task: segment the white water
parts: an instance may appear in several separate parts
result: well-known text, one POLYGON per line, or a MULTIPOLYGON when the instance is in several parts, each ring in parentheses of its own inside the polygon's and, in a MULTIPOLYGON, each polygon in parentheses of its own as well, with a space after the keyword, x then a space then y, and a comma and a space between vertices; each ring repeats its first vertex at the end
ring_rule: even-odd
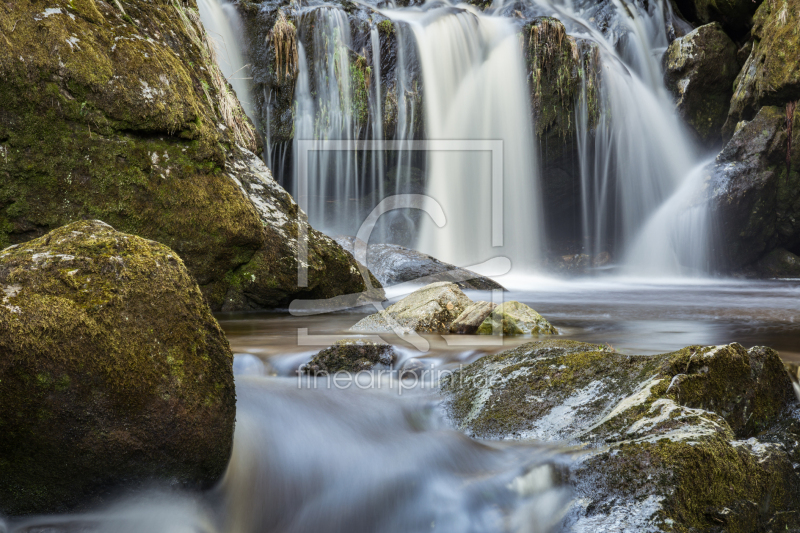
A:
POLYGON ((244 57, 243 25, 241 19, 233 5, 223 0, 197 0, 201 20, 208 34, 213 40, 216 47, 217 58, 220 69, 233 88, 245 112, 252 120, 256 120, 252 104, 252 93, 251 72, 249 64, 244 57))
POLYGON ((540 260, 543 239, 537 159, 534 147, 528 89, 525 81, 523 61, 516 27, 506 18, 488 17, 473 9, 456 9, 446 6, 438 9, 394 11, 390 15, 396 20, 408 23, 415 37, 422 70, 426 133, 430 140, 501 140, 503 166, 500 182, 493 182, 492 157, 498 157, 486 151, 433 151, 429 153, 426 193, 442 205, 447 221, 441 230, 429 219, 423 217, 418 239, 418 249, 448 262, 462 264, 481 262, 498 255, 505 255, 519 268, 533 265, 540 260), (500 221, 493 217, 493 202, 498 201, 497 195, 502 198, 499 208, 500 221), (508 225, 497 240, 498 224, 508 225))

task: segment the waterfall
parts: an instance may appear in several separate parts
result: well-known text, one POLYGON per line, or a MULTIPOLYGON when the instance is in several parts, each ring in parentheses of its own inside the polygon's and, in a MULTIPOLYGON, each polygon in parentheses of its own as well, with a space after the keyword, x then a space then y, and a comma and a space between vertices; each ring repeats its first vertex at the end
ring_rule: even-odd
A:
POLYGON ((197 0, 201 20, 208 34, 213 40, 216 46, 217 59, 220 69, 233 88, 247 116, 254 120, 256 116, 254 112, 251 97, 252 89, 250 68, 243 55, 244 45, 241 37, 243 33, 243 25, 235 6, 223 0, 197 0))
MULTIPOLYGON (((694 201, 704 176, 693 170, 701 161, 664 88, 660 59, 668 44, 673 15, 668 1, 618 0, 588 1, 534 0, 498 0, 484 12, 465 4, 432 1, 418 7, 360 7, 357 16, 336 4, 288 4, 298 31, 298 66, 294 92, 294 141, 272 145, 267 134, 267 156, 278 179, 292 191, 308 214, 312 225, 330 234, 354 234, 367 213, 386 195, 424 192, 442 204, 448 222, 439 229, 426 216, 409 211, 386 214, 373 237, 412 246, 447 261, 467 266, 500 254, 511 258, 515 271, 537 269, 545 255, 542 184, 547 179, 539 161, 527 68, 520 41, 521 22, 545 15, 561 20, 583 54, 591 54, 597 86, 587 87, 588 72, 581 73, 582 86, 574 106, 576 196, 580 220, 575 237, 589 257, 609 252, 625 275, 694 275, 708 270, 706 217, 694 201), (418 151, 410 143, 421 138, 431 141, 502 141, 502 193, 492 181, 492 154, 489 150, 418 151), (300 191, 297 139, 317 143, 308 156, 307 189, 300 191), (343 141, 347 150, 322 150, 322 141, 343 141), (361 140, 376 141, 377 150, 362 151, 361 140)), ((217 11, 213 33, 230 35, 237 23, 227 6, 201 0, 201 11, 217 11)), ((273 88, 263 87, 267 123, 272 119, 273 88)))
POLYGON ((706 247, 696 242, 707 234, 704 217, 691 208, 694 215, 687 218, 681 207, 685 205, 687 191, 697 190, 697 183, 703 177, 692 171, 699 159, 664 87, 660 59, 668 43, 666 31, 670 6, 662 1, 649 3, 615 1, 595 5, 563 5, 537 0, 537 5, 563 21, 570 35, 597 43, 600 75, 597 124, 590 128, 586 86, 582 92, 576 115, 581 188, 582 234, 585 253, 595 256, 603 252, 613 252, 621 261, 627 274, 644 275, 676 275, 700 272, 706 265, 706 259, 696 249, 706 247), (604 19, 614 21, 604 33, 595 26, 599 9, 607 10, 604 19), (665 232, 695 235, 691 239, 664 239, 665 232), (688 220, 697 225, 687 229, 688 220))
POLYGON ((401 11, 390 14, 394 19, 409 24, 416 40, 422 71, 426 135, 432 140, 502 140, 502 163, 501 188, 497 189, 493 177, 491 153, 468 150, 429 152, 426 193, 442 205, 447 221, 441 230, 424 217, 418 237, 418 248, 448 262, 465 265, 483 261, 499 254, 509 257, 518 268, 531 266, 541 259, 542 223, 539 188, 528 90, 525 80, 521 49, 516 27, 506 18, 484 16, 475 9, 446 6, 425 11, 401 11), (493 202, 499 202, 501 221, 493 218, 493 202), (498 223, 506 227, 497 240, 498 223))

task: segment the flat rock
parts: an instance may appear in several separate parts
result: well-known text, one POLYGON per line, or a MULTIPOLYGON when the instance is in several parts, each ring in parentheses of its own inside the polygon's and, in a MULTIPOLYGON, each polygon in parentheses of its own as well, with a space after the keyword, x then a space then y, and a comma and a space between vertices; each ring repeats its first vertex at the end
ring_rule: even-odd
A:
MULTIPOLYGON (((457 267, 415 250, 392 244, 370 244, 367 249, 367 267, 382 285, 386 287, 406 282, 420 281, 425 282, 447 281, 454 282, 462 289, 469 290, 485 290, 504 289, 501 285, 494 281, 469 270, 457 267)), ((353 254, 355 237, 340 236, 335 239, 344 248, 353 254)))
POLYGON ((461 290, 456 284, 447 282, 437 282, 419 289, 381 312, 365 317, 352 327, 351 331, 378 332, 392 332, 394 325, 399 326, 401 330, 423 332, 448 332, 452 323, 472 302, 461 290))

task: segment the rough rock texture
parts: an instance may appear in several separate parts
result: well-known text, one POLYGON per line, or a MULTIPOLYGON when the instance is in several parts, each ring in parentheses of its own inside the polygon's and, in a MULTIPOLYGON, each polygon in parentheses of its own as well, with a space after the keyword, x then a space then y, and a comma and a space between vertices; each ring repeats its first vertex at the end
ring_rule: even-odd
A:
POLYGON ((697 28, 686 36, 673 40, 663 58, 666 85, 676 99, 676 109, 700 140, 708 147, 721 142, 721 129, 726 119, 733 90, 733 84, 739 70, 736 47, 717 22, 697 28))
POLYGON ((326 375, 338 372, 357 372, 371 369, 378 365, 389 367, 393 364, 397 357, 397 353, 391 345, 358 340, 347 339, 339 341, 332 346, 321 351, 308 363, 302 366, 300 372, 313 375, 326 375))
POLYGON ((800 479, 792 465, 799 448, 794 438, 800 426, 792 386, 777 353, 767 348, 744 349, 739 344, 711 347, 694 346, 659 356, 625 356, 604 347, 575 342, 550 340, 526 344, 509 351, 484 358, 451 375, 442 385, 445 405, 456 425, 478 437, 559 440, 584 444, 585 451, 566 476, 578 497, 565 525, 575 531, 607 531, 623 523, 636 531, 711 531, 723 525, 727 531, 777 531, 800 526, 794 503, 800 495, 800 479))
MULTIPOLYGON (((423 282, 444 281, 455 282, 460 288, 468 290, 485 290, 504 289, 501 285, 491 279, 444 262, 426 254, 394 244, 372 244, 367 247, 367 267, 384 287, 406 282, 423 282)), ((336 242, 349 252, 353 253, 355 237, 337 237, 336 242)))
POLYGON ((460 334, 472 334, 476 333, 479 327, 497 306, 492 302, 478 301, 467 306, 464 310, 453 322, 450 327, 450 332, 460 334))
POLYGON ((510 301, 499 304, 477 329, 476 333, 490 335, 497 331, 502 331, 504 335, 532 334, 537 335, 557 334, 557 330, 541 315, 525 304, 515 301, 510 301))
POLYGON ((153 479, 198 488, 211 486, 224 472, 231 452, 235 411, 235 398, 230 347, 195 282, 176 253, 161 244, 119 232, 99 221, 82 221, 54 230, 43 237, 0 251, 0 481, 0 512, 7 514, 58 512, 103 494, 121 484, 135 484, 153 479))
POLYGON ((395 323, 403 330, 422 332, 448 332, 452 323, 472 302, 454 283, 444 282, 438 282, 426 286, 418 290, 382 311, 364 318, 354 325, 350 330, 357 331, 386 332, 392 331, 395 323))
POLYGON ((255 147, 255 140, 241 137, 249 124, 225 81, 220 82, 193 2, 126 0, 124 14, 115 2, 50 0, 38 2, 23 0, 13 4, 0 4, 0 169, 0 247, 27 241, 63 224, 84 218, 101 218, 121 230, 165 243, 182 257, 213 309, 235 309, 282 305, 294 297, 320 298, 364 289, 354 261, 333 242, 310 231, 310 247, 317 258, 310 261, 308 288, 298 288, 294 255, 297 210, 286 201, 284 192, 271 185, 268 171, 243 146, 255 147), (242 194, 239 184, 257 185, 264 180, 260 202, 242 194), (242 286, 242 273, 255 274, 249 286, 242 286), (264 216, 264 206, 273 216, 264 216))
POLYGON ((735 82, 735 90, 731 102, 727 120, 722 131, 726 139, 731 137, 740 121, 752 119, 762 106, 783 106, 788 102, 800 101, 800 63, 796 60, 800 52, 800 33, 796 30, 800 24, 800 0, 766 0, 761 5, 753 18, 754 25, 751 31, 754 42, 749 56, 735 82))
POLYGON ((719 22, 731 36, 737 39, 744 36, 750 27, 752 18, 762 0, 675 0, 682 15, 686 17, 689 21, 700 25, 715 22, 719 22))
POLYGON ((763 107, 752 121, 743 124, 728 143, 708 170, 709 176, 706 191, 715 228, 715 255, 721 263, 717 266, 723 271, 738 270, 750 264, 777 247, 794 250, 800 243, 800 156, 800 112, 794 116, 792 147, 789 160, 791 166, 787 165, 788 140, 784 110, 776 107, 763 107))
POLYGON ((782 248, 777 248, 758 261, 754 266, 754 270, 760 277, 775 278, 796 278, 800 277, 800 257, 782 248))

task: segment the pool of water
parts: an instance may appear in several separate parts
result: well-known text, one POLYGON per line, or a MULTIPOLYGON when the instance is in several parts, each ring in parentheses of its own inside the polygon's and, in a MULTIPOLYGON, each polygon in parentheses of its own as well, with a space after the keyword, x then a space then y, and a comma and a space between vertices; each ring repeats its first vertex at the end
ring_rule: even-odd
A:
MULTIPOLYGON (((735 280, 646 281, 594 278, 574 280, 540 277, 499 278, 497 280, 509 290, 501 295, 504 300, 518 300, 531 306, 551 321, 563 338, 610 345, 622 353, 651 354, 667 352, 692 344, 717 344, 738 342, 746 346, 763 345, 775 348, 786 361, 800 361, 800 280, 741 281, 735 280)), ((250 353, 265 362, 273 374, 292 375, 297 367, 340 336, 359 336, 347 330, 374 308, 308 316, 294 316, 288 312, 281 312, 222 315, 218 317, 235 353, 250 353)), ((468 363, 487 353, 494 353, 534 339, 531 335, 494 339, 498 344, 486 345, 487 339, 480 336, 463 336, 459 339, 437 335, 424 335, 429 345, 428 350, 419 350, 404 338, 391 334, 383 336, 384 340, 397 346, 405 359, 413 357, 439 365, 468 363)), ((493 294, 469 291, 468 295, 474 300, 490 300, 493 294)), ((389 289, 390 303, 404 296, 389 289)))

